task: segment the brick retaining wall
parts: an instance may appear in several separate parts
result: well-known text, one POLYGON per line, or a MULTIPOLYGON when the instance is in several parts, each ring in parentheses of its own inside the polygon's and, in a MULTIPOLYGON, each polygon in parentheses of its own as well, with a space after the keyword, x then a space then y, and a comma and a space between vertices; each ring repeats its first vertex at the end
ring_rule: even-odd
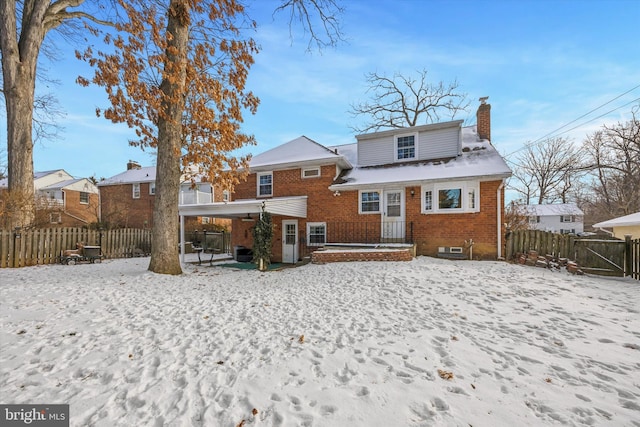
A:
POLYGON ((312 263, 320 264, 334 262, 367 261, 410 261, 413 259, 413 255, 409 249, 403 249, 401 250, 367 251, 350 250, 340 251, 316 251, 311 254, 311 259, 312 263))

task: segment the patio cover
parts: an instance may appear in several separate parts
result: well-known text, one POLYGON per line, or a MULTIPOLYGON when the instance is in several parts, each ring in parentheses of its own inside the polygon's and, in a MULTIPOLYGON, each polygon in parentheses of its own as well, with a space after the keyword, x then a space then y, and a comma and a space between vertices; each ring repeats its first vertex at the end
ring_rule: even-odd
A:
POLYGON ((245 199, 229 202, 218 202, 201 204, 183 205, 179 205, 179 216, 202 216, 222 218, 242 218, 247 216, 247 214, 259 214, 262 210, 263 203, 265 210, 273 215, 280 215, 294 217, 306 218, 307 214, 307 196, 298 196, 294 197, 285 197, 265 199, 245 199))
POLYGON ((307 196, 297 196, 295 197, 287 197, 264 199, 246 199, 229 202, 218 202, 201 204, 179 205, 180 227, 181 257, 181 261, 184 265, 185 259, 185 250, 184 217, 195 216, 202 216, 222 218, 246 218, 249 214, 255 217, 261 213, 263 205, 265 210, 273 215, 279 215, 293 217, 306 218, 307 214, 307 196))

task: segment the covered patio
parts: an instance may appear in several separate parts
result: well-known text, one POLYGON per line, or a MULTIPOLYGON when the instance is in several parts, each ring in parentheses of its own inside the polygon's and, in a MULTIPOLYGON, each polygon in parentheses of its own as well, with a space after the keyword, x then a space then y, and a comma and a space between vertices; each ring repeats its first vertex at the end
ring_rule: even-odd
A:
POLYGON ((218 202, 194 204, 183 204, 179 205, 180 228, 181 262, 185 264, 185 217, 192 217, 196 216, 211 217, 252 221, 260 217, 263 210, 274 215, 297 218, 307 218, 307 196, 295 196, 293 197, 285 197, 265 199, 245 199, 227 202, 218 202))

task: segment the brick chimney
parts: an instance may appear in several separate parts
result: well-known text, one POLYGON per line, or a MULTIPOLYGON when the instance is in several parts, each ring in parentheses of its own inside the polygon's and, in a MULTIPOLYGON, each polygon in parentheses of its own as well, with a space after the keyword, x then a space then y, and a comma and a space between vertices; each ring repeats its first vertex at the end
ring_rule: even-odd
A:
POLYGON ((137 162, 132 160, 129 160, 127 164, 127 170, 136 169, 141 169, 141 165, 137 162))
POLYGON ((477 132, 480 139, 491 140, 491 124, 490 113, 491 105, 486 102, 489 97, 479 97, 480 104, 477 111, 476 115, 477 119, 477 132))

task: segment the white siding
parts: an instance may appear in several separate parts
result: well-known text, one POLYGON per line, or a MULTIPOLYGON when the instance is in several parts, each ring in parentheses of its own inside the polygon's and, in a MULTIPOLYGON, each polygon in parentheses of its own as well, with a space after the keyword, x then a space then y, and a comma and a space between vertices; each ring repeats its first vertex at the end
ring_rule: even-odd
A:
POLYGON ((418 138, 419 142, 418 151, 419 160, 439 159, 444 158, 454 157, 460 154, 460 146, 461 142, 460 138, 461 132, 461 128, 448 128, 446 129, 441 129, 424 132, 420 132, 418 138))
POLYGON ((378 139, 368 139, 364 141, 358 141, 358 164, 361 166, 368 166, 394 163, 394 135, 389 135, 378 139))
POLYGON ((561 222, 561 215, 544 215, 539 217, 541 222, 537 223, 530 223, 530 227, 533 229, 555 232, 559 233, 562 230, 575 230, 575 233, 582 233, 584 230, 583 216, 574 216, 574 222, 561 222))
POLYGON ((419 127, 398 129, 392 132, 388 131, 381 132, 379 137, 369 137, 358 139, 357 149, 358 161, 358 166, 370 166, 390 164, 396 162, 395 143, 396 136, 409 134, 413 131, 418 131, 418 138, 416 149, 417 156, 416 160, 426 160, 448 158, 457 156, 461 154, 461 127, 458 125, 434 128, 431 124, 427 129, 419 127))

